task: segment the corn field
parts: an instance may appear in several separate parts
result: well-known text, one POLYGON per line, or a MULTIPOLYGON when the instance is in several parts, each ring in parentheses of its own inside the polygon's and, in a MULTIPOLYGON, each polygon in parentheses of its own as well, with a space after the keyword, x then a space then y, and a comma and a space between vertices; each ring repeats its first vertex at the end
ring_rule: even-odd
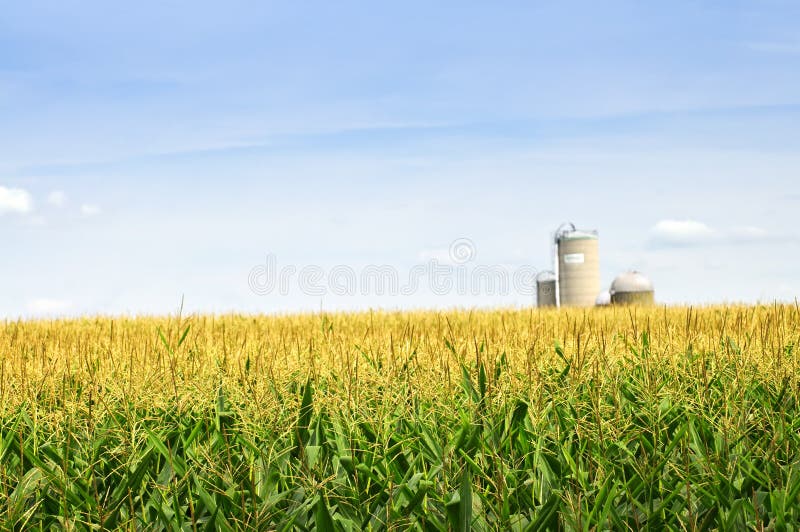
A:
POLYGON ((275 316, 192 316, 4 322, 0 333, 0 529, 245 530, 796 530, 800 525, 800 352, 800 309, 797 305, 688 307, 366 313, 275 316))

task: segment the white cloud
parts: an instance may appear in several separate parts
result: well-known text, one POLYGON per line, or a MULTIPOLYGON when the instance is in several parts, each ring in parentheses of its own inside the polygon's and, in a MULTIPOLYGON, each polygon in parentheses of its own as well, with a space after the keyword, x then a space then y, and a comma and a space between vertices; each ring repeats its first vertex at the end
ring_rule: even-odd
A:
POLYGON ((734 239, 740 241, 750 241, 766 239, 770 236, 768 232, 761 228, 753 226, 746 226, 742 227, 737 227, 732 230, 730 236, 734 239))
POLYGON ((681 246, 694 245, 709 242, 719 237, 718 232, 704 223, 692 220, 668 220, 660 220, 651 230, 652 237, 652 241, 658 244, 666 245, 681 246))
POLYGON ((101 210, 98 205, 88 204, 84 204, 80 206, 80 211, 83 216, 88 217, 94 216, 100 214, 101 210))
POLYGON ((59 207, 63 206, 66 202, 67 198, 64 192, 59 190, 51 191, 47 197, 47 203, 54 206, 59 207))
POLYGON ((31 195, 26 190, 9 188, 0 186, 0 215, 9 212, 23 214, 29 213, 33 208, 33 201, 31 195))
POLYGON ((656 225, 651 228, 651 245, 658 247, 686 247, 713 243, 730 244, 745 243, 766 240, 774 237, 767 230, 754 226, 741 226, 722 231, 709 226, 705 223, 693 220, 674 220, 668 219, 659 221, 656 225))
POLYGON ((30 301, 27 306, 27 309, 30 313, 38 315, 51 315, 65 312, 71 308, 72 304, 71 301, 46 298, 41 298, 30 301))

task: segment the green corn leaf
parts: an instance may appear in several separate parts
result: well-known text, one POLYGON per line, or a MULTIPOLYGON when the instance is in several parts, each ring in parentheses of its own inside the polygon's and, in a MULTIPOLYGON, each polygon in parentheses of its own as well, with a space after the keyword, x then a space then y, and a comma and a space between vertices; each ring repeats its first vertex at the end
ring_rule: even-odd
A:
POLYGON ((471 530, 472 522, 472 506, 473 502, 472 491, 472 474, 469 467, 465 467, 462 476, 461 486, 459 495, 458 516, 458 530, 462 532, 467 532, 471 530))
POLYGON ((319 532, 335 532, 334 522, 332 518, 324 495, 320 494, 317 498, 317 501, 315 505, 315 520, 316 530, 319 532))

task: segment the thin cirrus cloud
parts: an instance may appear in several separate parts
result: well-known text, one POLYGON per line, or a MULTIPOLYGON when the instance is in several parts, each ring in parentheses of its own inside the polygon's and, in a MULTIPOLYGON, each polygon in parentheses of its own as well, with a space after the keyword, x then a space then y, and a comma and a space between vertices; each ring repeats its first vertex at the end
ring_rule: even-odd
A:
POLYGON ((0 215, 8 213, 27 214, 33 210, 33 200, 31 194, 27 191, 23 189, 9 188, 0 186, 0 215))
POLYGON ((771 237, 769 232, 761 228, 753 226, 734 227, 726 230, 717 229, 699 221, 687 219, 681 220, 666 219, 658 222, 651 228, 649 244, 651 248, 688 247, 713 244, 738 244, 765 240, 771 237))

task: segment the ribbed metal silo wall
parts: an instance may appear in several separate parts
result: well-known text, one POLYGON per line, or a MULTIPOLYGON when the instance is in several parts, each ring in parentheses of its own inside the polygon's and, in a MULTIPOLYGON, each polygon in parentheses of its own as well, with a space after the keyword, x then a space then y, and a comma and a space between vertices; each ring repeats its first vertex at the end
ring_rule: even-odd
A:
POLYGON ((561 236, 558 242, 559 294, 561 306, 567 306, 588 307, 593 306, 600 290, 599 249, 597 236, 583 234, 577 235, 572 235, 568 233, 561 236))
POLYGON ((654 291, 638 291, 636 292, 617 292, 611 295, 611 299, 612 303, 618 305, 626 305, 649 306, 654 304, 654 291))

